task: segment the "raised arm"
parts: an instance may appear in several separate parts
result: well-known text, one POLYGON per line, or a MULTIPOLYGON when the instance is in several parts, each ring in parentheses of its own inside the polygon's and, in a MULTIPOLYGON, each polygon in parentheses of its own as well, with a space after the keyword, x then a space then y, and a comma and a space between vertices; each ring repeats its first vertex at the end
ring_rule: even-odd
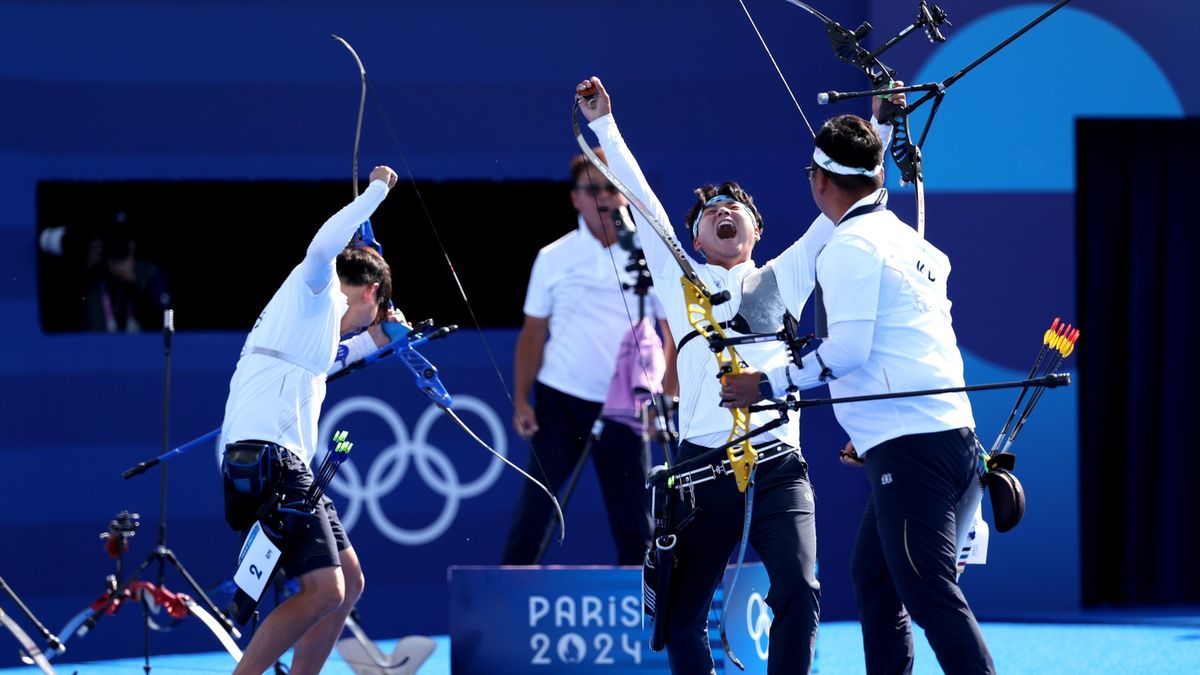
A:
MULTIPOLYGON (((606 155, 607 164, 612 173, 634 193, 636 210, 634 220, 640 234, 640 240, 652 273, 660 274, 667 270, 674 274, 677 266, 672 254, 660 236, 648 231, 649 226, 640 212, 643 207, 665 228, 665 234, 674 239, 674 229, 663 206, 649 185, 637 161, 623 139, 612 114, 611 98, 598 77, 591 77, 576 86, 577 98, 581 113, 588 121, 606 155), (580 95, 594 89, 595 95, 580 95)), ((699 264, 692 260, 693 265, 699 264)))
MULTIPOLYGON (((872 126, 881 137, 885 158, 886 158, 891 140, 893 128, 890 124, 880 124, 878 120, 880 116, 881 108, 883 100, 877 96, 871 97, 872 106, 872 114, 869 121, 872 126)), ((903 108, 906 104, 906 95, 903 93, 890 95, 887 100, 903 108)), ((892 83, 892 87, 903 87, 904 83, 898 80, 892 83)))
POLYGON ((325 288, 331 280, 335 270, 334 263, 338 254, 347 244, 359 226, 373 214, 397 179, 395 172, 387 166, 376 166, 370 174, 371 183, 362 194, 327 220, 314 237, 300 266, 306 285, 315 293, 325 288))

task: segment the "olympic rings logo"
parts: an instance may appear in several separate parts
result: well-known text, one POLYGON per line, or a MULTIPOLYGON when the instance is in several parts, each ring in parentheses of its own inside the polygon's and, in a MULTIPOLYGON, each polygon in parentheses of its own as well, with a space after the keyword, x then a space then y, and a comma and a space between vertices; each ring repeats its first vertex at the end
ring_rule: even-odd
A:
MULTIPOLYGON (((338 504, 340 519, 347 533, 353 528, 364 509, 379 532, 395 543, 411 546, 423 545, 439 538, 455 520, 461 501, 484 493, 496 482, 503 468, 501 460, 494 457, 482 474, 466 483, 462 482, 454 464, 445 453, 427 441, 428 434, 435 421, 442 418, 440 409, 432 404, 424 410, 410 435, 404 421, 391 406, 373 397, 359 396, 343 400, 326 412, 319 424, 317 452, 310 462, 317 467, 330 444, 331 436, 342 418, 354 413, 371 413, 380 418, 392 431, 396 441, 375 457, 363 476, 355 464, 356 455, 345 462, 327 488, 340 494, 338 504), (445 498, 445 504, 436 519, 426 527, 410 530, 394 524, 383 510, 380 499, 393 491, 404 478, 411 466, 431 490, 445 498)), ((479 399, 461 394, 455 396, 455 409, 460 412, 471 412, 481 418, 491 437, 491 445, 500 455, 507 456, 507 430, 491 407, 479 399)))
POLYGON ((756 652, 761 660, 767 660, 769 651, 769 633, 772 622, 772 618, 763 597, 758 592, 752 592, 746 606, 746 623, 749 636, 755 643, 756 652))

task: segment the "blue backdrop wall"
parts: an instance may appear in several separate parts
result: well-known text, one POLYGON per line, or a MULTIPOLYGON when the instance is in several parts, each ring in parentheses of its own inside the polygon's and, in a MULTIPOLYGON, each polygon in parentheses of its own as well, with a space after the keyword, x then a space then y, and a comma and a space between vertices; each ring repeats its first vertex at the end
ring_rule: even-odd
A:
MULTIPOLYGON (((158 478, 122 481, 120 470, 159 451, 161 430, 162 338, 43 333, 38 322, 35 188, 47 179, 345 179, 358 83, 347 57, 328 34, 347 36, 365 60, 383 111, 367 111, 362 166, 402 163, 388 135, 391 125, 416 179, 559 179, 574 147, 567 119, 574 82, 596 73, 608 83, 626 136, 672 214, 683 212, 694 184, 733 177, 752 189, 769 220, 757 258, 764 262, 791 242, 815 213, 803 176, 812 141, 736 1, 484 2, 271 1, 257 2, 103 2, 0 2, 0 92, 0 312, 9 327, 0 336, 5 561, 0 573, 53 628, 94 598, 111 566, 94 537, 120 508, 140 512, 147 522, 130 556, 148 553, 158 519, 158 478)), ((1194 76, 1184 70, 1184 31, 1200 18, 1200 9, 1183 0, 1162 1, 1152 15, 1118 0, 1072 3, 951 89, 925 148, 929 200, 928 237, 953 258, 955 315, 971 382, 1018 378, 1028 366, 1050 317, 1074 315, 1074 119, 1081 117, 1175 117, 1200 111, 1194 76)), ((446 632, 446 566, 495 563, 520 480, 433 413, 397 364, 387 364, 331 385, 323 426, 355 429, 355 460, 335 488, 370 581, 361 608, 371 630, 381 635, 446 632)), ((963 576, 969 599, 984 616, 1079 608, 1078 457, 1075 395, 1069 391, 1049 394, 1022 437, 1021 475, 1032 504, 1021 528, 993 539, 990 563, 963 576)), ((804 440, 817 491, 825 617, 854 616, 846 570, 852 538, 867 490, 861 476, 833 461, 844 439, 828 411, 806 413, 804 440)), ((170 464, 169 543, 199 580, 213 584, 230 574, 238 543, 221 521, 215 447, 206 447, 170 464)), ((515 333, 494 329, 479 336, 465 331, 428 349, 469 422, 520 463, 527 450, 509 430, 510 406, 479 341, 485 339, 507 371, 515 333)), ((822 109, 812 103, 816 91, 863 89, 856 73, 834 59, 817 21, 784 2, 747 2, 813 123, 839 111, 862 112, 853 102, 822 109)), ((219 425, 228 381, 244 333, 183 332, 173 342, 173 446, 219 425)), ((941 47, 913 38, 886 60, 909 82, 944 79, 1048 5, 947 2, 954 26, 941 47)), ((606 562, 612 554, 596 489, 587 481, 568 509, 568 541, 547 563, 606 562)), ((848 27, 870 18, 881 38, 911 21, 915 3, 864 1, 819 4, 848 27)), ((140 651, 135 620, 118 616, 93 637, 72 644, 80 657, 140 651)), ((1013 401, 1009 393, 973 396, 981 438, 992 439, 1013 401)), ((185 626, 172 648, 212 648, 199 630, 185 626)), ((892 207, 911 222, 912 193, 897 186, 892 207)), ((172 232, 182 246, 205 232, 172 232)))

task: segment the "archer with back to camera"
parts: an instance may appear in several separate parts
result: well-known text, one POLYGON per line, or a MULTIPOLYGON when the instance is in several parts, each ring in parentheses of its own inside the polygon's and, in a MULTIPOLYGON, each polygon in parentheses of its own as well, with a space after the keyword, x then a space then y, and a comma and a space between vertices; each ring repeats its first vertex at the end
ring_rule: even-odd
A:
MULTIPOLYGON (((859 611, 868 674, 905 673, 913 670, 912 619, 922 626, 943 670, 948 673, 995 673, 995 667, 978 624, 957 583, 956 557, 962 529, 971 525, 982 495, 978 465, 982 450, 976 438, 971 404, 964 392, 848 403, 834 406, 834 413, 850 439, 841 456, 844 464, 864 466, 872 491, 863 515, 851 559, 851 574, 859 611)), ((812 164, 807 168, 813 200, 837 228, 815 263, 828 316, 828 337, 797 364, 785 364, 761 373, 752 370, 727 378, 722 392, 729 406, 749 405, 759 399, 828 384, 832 397, 847 397, 964 386, 963 363, 952 324, 947 288, 949 258, 888 210, 882 170, 884 143, 870 124, 855 115, 840 115, 826 122, 816 136, 812 164)))
MULTIPOLYGON (((332 216, 316 233, 303 260, 290 273, 256 321, 247 338, 230 384, 222 432, 226 519, 235 530, 248 531, 270 493, 281 495, 280 503, 300 502, 315 479, 309 464, 317 445, 317 424, 328 373, 363 358, 389 343, 381 322, 401 320, 389 307, 392 272, 380 253, 367 246, 347 245, 357 228, 376 210, 398 178, 393 170, 379 165, 370 173, 370 185, 355 200, 332 216)), ((234 673, 263 673, 289 648, 295 647, 290 672, 300 675, 320 672, 365 584, 361 566, 328 496, 323 497, 311 517, 292 521, 282 540, 280 565, 288 577, 297 579, 301 589, 269 614, 248 645, 234 673)))

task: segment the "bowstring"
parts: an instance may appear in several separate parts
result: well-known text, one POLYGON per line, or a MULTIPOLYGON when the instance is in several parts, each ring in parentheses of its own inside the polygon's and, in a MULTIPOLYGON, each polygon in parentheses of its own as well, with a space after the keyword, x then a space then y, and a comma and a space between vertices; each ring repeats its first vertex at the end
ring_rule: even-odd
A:
MULTIPOLYGON (((690 428, 697 412, 701 388, 697 387, 692 399, 689 400, 689 405, 690 413, 685 424, 680 424, 678 431, 681 443, 684 438, 684 428, 690 428)), ((682 378, 679 372, 678 367, 680 352, 676 349, 676 379, 678 383, 680 393, 682 393, 682 378)), ((608 249, 614 272, 619 284, 620 282, 620 277, 615 260, 615 257, 609 244, 608 249)), ((633 326, 633 321, 628 305, 628 299, 623 291, 622 293, 622 299, 625 306, 627 316, 632 330, 633 326)), ((638 355, 639 365, 642 367, 644 376, 649 380, 648 371, 639 351, 638 355)), ((585 171, 590 187, 594 188, 591 178, 590 168, 585 171)), ((573 103, 572 113, 574 113, 574 107, 579 106, 579 96, 577 95, 573 103)), ((592 196, 598 208, 598 201, 597 194, 593 193, 592 196)), ((631 216, 636 209, 630 208, 629 212, 631 216)), ((671 340, 676 340, 675 336, 671 335, 671 340)), ((705 369, 705 366, 701 365, 701 370, 705 369)), ((702 334, 700 338, 706 338, 702 334)), ((628 206, 632 207, 632 203, 628 206)), ((659 414, 663 414, 662 410, 659 414)))
MULTIPOLYGON (((619 288, 622 301, 631 332, 635 332, 635 325, 629 305, 629 300, 612 248, 614 242, 608 241, 607 233, 602 226, 601 231, 606 249, 614 272, 614 276, 619 288)), ((592 179, 590 162, 585 167, 583 172, 588 180, 589 192, 598 215, 602 222, 603 216, 599 211, 598 190, 592 179)), ((646 381, 651 382, 647 364, 641 353, 640 341, 636 341, 639 347, 637 351, 637 360, 646 381)), ((576 96, 572 109, 579 104, 579 97, 576 96)), ((633 217, 633 208, 628 208, 629 216, 633 217)), ((659 411, 659 415, 665 415, 669 411, 659 411)), ((645 298, 643 304, 648 303, 649 298, 645 298)), ((614 224, 615 232, 615 218, 610 217, 614 224)), ((626 200, 626 207, 632 207, 626 200)), ((643 423, 643 433, 647 432, 643 423)), ((671 364, 667 364, 668 369, 671 364)))
MULTIPOLYGON (((484 334, 476 313, 471 303, 425 200, 418 186, 415 176, 401 147, 388 117, 384 110, 381 99, 371 80, 364 75, 371 97, 375 102, 388 134, 399 157, 409 183, 416 197, 425 221, 429 228, 445 261, 478 335, 491 366, 501 382, 503 391, 514 413, 516 409, 515 401, 490 345, 484 334)), ((530 441, 531 455, 546 484, 550 483, 548 475, 530 441)))
POLYGON ((811 135, 815 140, 815 132, 784 75, 751 13, 743 0, 738 0, 739 3, 776 71, 796 108, 801 115, 803 120, 811 135))

